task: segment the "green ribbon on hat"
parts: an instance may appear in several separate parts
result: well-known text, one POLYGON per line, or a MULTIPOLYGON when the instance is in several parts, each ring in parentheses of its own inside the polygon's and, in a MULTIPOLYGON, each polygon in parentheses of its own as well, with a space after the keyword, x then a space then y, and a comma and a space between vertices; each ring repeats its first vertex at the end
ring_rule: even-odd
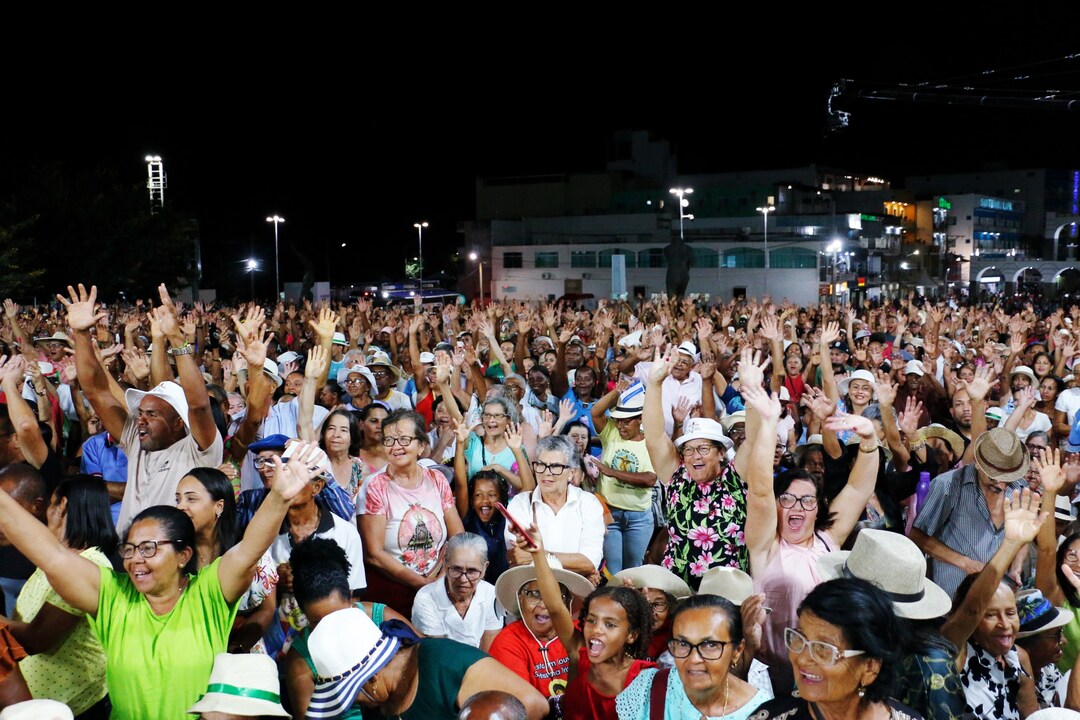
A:
POLYGON ((213 693, 219 693, 268 701, 276 704, 280 704, 280 694, 262 690, 247 688, 243 688, 231 685, 217 683, 208 685, 206 694, 213 693))

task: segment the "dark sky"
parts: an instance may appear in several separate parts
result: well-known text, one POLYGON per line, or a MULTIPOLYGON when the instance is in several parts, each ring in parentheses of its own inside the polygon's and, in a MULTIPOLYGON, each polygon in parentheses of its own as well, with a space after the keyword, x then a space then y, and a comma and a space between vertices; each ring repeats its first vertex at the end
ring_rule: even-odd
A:
MULTIPOLYGON (((111 165, 135 183, 145 179, 144 154, 162 154, 170 182, 166 200, 199 217, 208 283, 229 292, 247 283, 235 269, 255 242, 257 256, 272 260, 273 229, 263 219, 276 211, 288 219, 281 229, 338 282, 397 275, 405 253, 414 254, 416 220, 431 221, 424 248, 444 257, 457 245, 456 222, 473 217, 475 176, 602 169, 613 129, 649 129, 674 143, 683 173, 789 166, 817 162, 898 178, 905 172, 966 171, 983 165, 1080 167, 1080 112, 963 107, 895 101, 848 101, 852 126, 842 133, 825 133, 825 98, 831 82, 844 77, 894 90, 898 83, 946 82, 958 93, 1026 94, 1035 89, 1073 90, 1080 100, 1080 59, 1053 63, 1080 46, 1064 21, 1016 31, 1013 42, 987 42, 979 27, 951 33, 913 19, 898 34, 882 24, 857 24, 866 36, 853 44, 850 29, 828 39, 793 30, 758 44, 751 27, 656 46, 636 37, 579 52, 562 49, 577 39, 509 40, 481 47, 462 38, 435 46, 419 43, 415 58, 403 37, 387 52, 369 50, 358 56, 232 58, 197 70, 176 62, 161 72, 139 70, 111 80, 99 67, 78 68, 44 93, 38 77, 21 77, 20 89, 36 98, 7 119, 0 155, 4 178, 12 183, 27 164, 59 159, 74 166, 111 165)), ((300 279, 286 261, 284 279, 300 279)), ((1003 33, 1005 19, 988 27, 1003 33)))

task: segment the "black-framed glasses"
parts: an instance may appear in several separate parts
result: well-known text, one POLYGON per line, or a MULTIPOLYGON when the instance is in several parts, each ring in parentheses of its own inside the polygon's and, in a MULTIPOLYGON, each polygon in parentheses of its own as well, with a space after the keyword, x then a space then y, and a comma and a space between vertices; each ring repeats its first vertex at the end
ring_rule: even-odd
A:
POLYGON ((562 475, 564 471, 570 468, 568 465, 555 463, 556 464, 549 464, 537 461, 532 462, 532 470, 538 474, 545 474, 549 473, 553 476, 558 476, 562 475))
POLYGON ((864 650, 841 650, 832 644, 821 641, 812 641, 807 638, 792 628, 786 628, 784 635, 785 646, 794 654, 798 655, 808 648, 812 660, 820 666, 833 666, 839 661, 846 658, 865 654, 864 650))
POLYGON ((716 446, 710 443, 711 444, 692 447, 685 445, 680 449, 680 454, 685 458, 695 456, 706 457, 716 446))
POLYGON ((392 447, 395 443, 403 447, 407 447, 417 438, 413 436, 399 436, 401 437, 384 436, 382 440, 382 444, 387 447, 392 447))
POLYGON ((806 511, 812 511, 817 508, 818 502, 816 495, 796 496, 790 493, 783 493, 776 498, 782 508, 789 509, 793 508, 797 503, 806 511))
POLYGON ((136 549, 142 557, 148 559, 154 557, 157 553, 159 545, 166 544, 178 544, 180 541, 168 540, 157 540, 155 541, 143 541, 137 545, 130 543, 120 543, 117 547, 118 553, 122 559, 129 559, 134 556, 136 549))
POLYGON ((455 579, 463 576, 470 581, 475 581, 479 579, 482 574, 482 569, 470 568, 455 566, 449 566, 447 569, 448 576, 455 579))
POLYGON ((717 660, 722 656, 728 643, 727 641, 705 640, 695 644, 676 638, 671 638, 667 644, 668 650, 674 658, 682 659, 688 657, 696 649, 703 660, 717 660))
POLYGON ((658 600, 649 603, 654 613, 661 613, 667 611, 670 607, 669 603, 665 600, 658 600))

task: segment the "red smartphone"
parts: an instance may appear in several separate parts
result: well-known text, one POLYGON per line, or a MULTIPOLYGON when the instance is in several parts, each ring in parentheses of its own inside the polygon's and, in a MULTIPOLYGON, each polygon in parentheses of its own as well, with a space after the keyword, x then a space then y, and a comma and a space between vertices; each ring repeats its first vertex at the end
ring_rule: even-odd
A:
POLYGON ((531 546, 538 547, 538 545, 521 524, 510 514, 505 506, 500 502, 496 502, 496 509, 501 513, 517 532, 521 534, 531 546))

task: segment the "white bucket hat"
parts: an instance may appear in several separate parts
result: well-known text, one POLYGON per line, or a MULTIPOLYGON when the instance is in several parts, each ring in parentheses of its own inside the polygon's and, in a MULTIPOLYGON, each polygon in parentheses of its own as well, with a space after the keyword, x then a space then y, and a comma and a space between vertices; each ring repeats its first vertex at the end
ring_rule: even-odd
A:
POLYGON ((645 396, 645 387, 643 383, 636 383, 626 390, 619 396, 615 408, 610 411, 610 417, 613 419, 618 419, 642 416, 645 396))
POLYGON ((392 660, 400 646, 400 641, 395 637, 385 634, 361 609, 353 607, 336 611, 323 618, 309 636, 308 647, 315 670, 315 688, 308 706, 308 718, 336 718, 352 706, 361 687, 392 660))
POLYGON ((346 381, 350 373, 357 373, 363 376, 369 386, 369 392, 373 394, 377 393, 377 386, 373 374, 366 366, 360 365, 345 366, 337 371, 337 382, 344 387, 346 381))
POLYGON ((847 395, 850 383, 855 380, 862 380, 868 382, 873 388, 876 384, 876 380, 870 371, 860 369, 853 372, 850 376, 843 379, 838 382, 838 389, 842 398, 847 395))
POLYGON ((261 654, 223 654, 216 655, 206 694, 187 711, 192 714, 215 712, 246 716, 262 716, 291 717, 281 705, 280 688, 277 666, 269 656, 261 654))
POLYGON ((0 720, 73 720, 73 714, 70 708, 62 702, 49 699, 33 699, 10 705, 0 712, 0 720))
POLYGON ((722 425, 717 421, 707 418, 688 418, 683 427, 683 434, 675 442, 676 448, 681 448, 687 441, 698 439, 707 439, 721 443, 728 449, 732 449, 734 445, 733 441, 724 434, 722 425))
POLYGON ((926 565, 925 556, 915 543, 902 534, 881 530, 865 529, 859 532, 851 551, 836 551, 825 554, 816 561, 823 580, 845 577, 853 577, 865 580, 879 587, 892 599, 894 610, 898 616, 909 619, 930 619, 944 616, 951 608, 950 596, 941 588, 926 578, 926 565))

